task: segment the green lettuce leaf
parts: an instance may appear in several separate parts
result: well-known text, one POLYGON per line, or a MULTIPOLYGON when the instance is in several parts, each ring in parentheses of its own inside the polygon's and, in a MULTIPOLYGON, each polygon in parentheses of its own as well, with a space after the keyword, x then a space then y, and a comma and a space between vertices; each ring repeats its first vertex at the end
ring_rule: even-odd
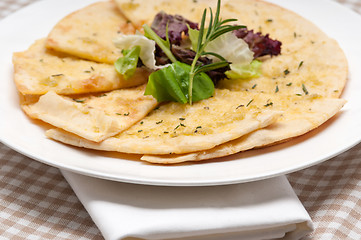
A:
POLYGON ((118 58, 118 59, 114 64, 116 70, 119 74, 123 75, 125 79, 128 79, 133 76, 136 70, 138 62, 141 49, 141 47, 139 46, 134 46, 134 47, 128 50, 122 50, 123 57, 118 58))
POLYGON ((262 62, 257 60, 254 60, 250 63, 252 64, 231 64, 230 67, 232 69, 226 72, 225 71, 226 76, 231 79, 246 79, 253 78, 261 76, 262 73, 261 68, 262 62))
MULTIPOLYGON (((188 102, 189 98, 188 91, 191 66, 181 62, 177 61, 169 66, 161 69, 152 73, 149 78, 147 86, 145 91, 145 95, 151 95, 156 98, 158 102, 170 101, 174 101, 179 102, 184 104, 188 102)), ((211 97, 214 93, 214 85, 212 81, 208 75, 204 73, 200 73, 195 76, 193 84, 192 97, 192 101, 194 102, 211 97)))
POLYGON ((193 29, 188 26, 188 31, 189 39, 191 42, 192 50, 196 50, 197 49, 199 34, 199 30, 193 29))

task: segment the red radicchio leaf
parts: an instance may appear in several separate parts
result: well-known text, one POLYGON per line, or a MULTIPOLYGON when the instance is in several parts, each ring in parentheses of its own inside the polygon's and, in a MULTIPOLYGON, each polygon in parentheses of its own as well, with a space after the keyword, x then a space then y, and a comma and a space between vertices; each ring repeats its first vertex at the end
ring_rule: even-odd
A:
POLYGON ((188 34, 188 29, 187 24, 193 29, 198 29, 198 24, 190 21, 179 15, 171 15, 164 13, 166 12, 161 11, 156 15, 152 24, 151 27, 157 34, 159 36, 164 39, 166 39, 166 28, 168 23, 168 33, 169 39, 171 44, 180 45, 181 43, 182 37, 182 33, 188 34))
POLYGON ((263 35, 259 32, 255 33, 254 32, 253 30, 249 30, 246 28, 241 28, 241 29, 234 31, 234 33, 238 38, 242 38, 249 46, 250 50, 254 52, 254 58, 260 57, 265 55, 276 56, 280 54, 281 52, 281 47, 282 43, 280 41, 269 38, 269 34, 263 35))
MULTIPOLYGON (((166 29, 168 23, 168 35, 171 46, 171 50, 176 59, 187 64, 191 64, 194 58, 196 53, 189 49, 184 49, 179 46, 182 40, 182 33, 188 34, 188 25, 193 29, 198 29, 198 24, 190 21, 179 15, 169 15, 162 11, 155 16, 155 17, 151 27, 155 32, 159 36, 163 39, 166 39, 166 29)), ((269 34, 263 35, 260 32, 254 33, 254 31, 246 28, 241 28, 237 30, 233 32, 238 38, 242 38, 249 46, 250 50, 254 52, 254 58, 260 57, 265 55, 276 56, 281 53, 281 48, 282 42, 269 38, 269 34)), ((226 78, 225 72, 229 70, 229 67, 225 67, 207 72, 215 84, 221 79, 226 78)), ((155 51, 157 65, 164 65, 171 62, 168 58, 158 46, 156 46, 156 53, 155 51)), ((198 61, 198 65, 206 65, 212 63, 212 60, 206 57, 201 57, 198 61)))

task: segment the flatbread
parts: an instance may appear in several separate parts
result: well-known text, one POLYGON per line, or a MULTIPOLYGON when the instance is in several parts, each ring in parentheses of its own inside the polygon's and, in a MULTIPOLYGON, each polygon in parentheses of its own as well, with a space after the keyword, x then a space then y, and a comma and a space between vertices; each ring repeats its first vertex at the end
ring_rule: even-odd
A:
POLYGON ((49 92, 41 97, 37 103, 23 106, 24 111, 32 118, 40 119, 57 127, 73 133, 91 141, 98 142, 115 135, 127 129, 137 122, 142 119, 152 110, 158 105, 157 101, 151 96, 144 96, 145 85, 137 88, 117 90, 108 93, 95 96, 88 96, 75 99, 58 95, 54 92, 49 92))
POLYGON ((119 74, 115 70, 113 64, 105 64, 84 60, 74 57, 45 49, 44 39, 40 39, 30 46, 29 49, 23 52, 18 52, 13 54, 14 78, 18 91, 25 95, 38 95, 47 93, 49 91, 54 91, 59 94, 74 94, 96 92, 108 91, 120 88, 124 88, 136 86, 144 84, 147 80, 149 75, 148 71, 139 67, 132 78, 126 80, 119 74))
POLYGON ((128 22, 120 13, 115 4, 111 1, 106 1, 104 2, 97 2, 72 13, 65 17, 56 24, 49 34, 46 42, 46 46, 51 49, 61 52, 67 53, 74 56, 98 62, 110 63, 114 63, 121 55, 120 49, 115 48, 112 40, 120 34, 134 33, 135 30, 132 24, 128 22))
POLYGON ((59 133, 54 130, 47 132, 47 136, 59 141, 72 145, 101 150, 141 154, 157 154, 184 153, 203 150, 210 149, 218 145, 240 137, 257 129, 273 124, 282 112, 266 109, 267 99, 246 95, 241 92, 231 92, 227 90, 216 90, 214 97, 192 104, 168 103, 159 107, 157 110, 153 111, 141 121, 122 133, 96 144, 77 138, 69 136, 65 137, 66 133, 59 133), (254 105, 250 103, 258 103, 254 105))
POLYGON ((228 142, 206 151, 200 151, 187 154, 150 155, 144 155, 141 160, 153 163, 172 164, 188 161, 198 161, 222 157, 248 150, 262 147, 288 140, 306 133, 319 126, 337 113, 342 108, 346 101, 341 99, 331 98, 310 98, 290 96, 287 102, 285 102, 286 98, 273 98, 272 102, 275 102, 272 108, 280 109, 284 109, 285 111, 276 123, 262 129, 257 130, 237 139, 228 142), (281 100, 281 105, 276 103, 281 100))
MULTIPOLYGON (((145 154, 142 160, 154 163, 170 164, 187 161, 197 161, 225 156, 247 150, 266 146, 285 141, 308 132, 318 127, 336 114, 345 105, 345 100, 339 98, 346 83, 348 71, 347 60, 337 42, 330 38, 316 26, 295 13, 269 3, 257 0, 253 1, 243 0, 222 0, 221 18, 239 18, 238 22, 282 42, 282 55, 274 57, 261 57, 263 75, 255 79, 224 80, 220 81, 213 97, 196 103, 192 106, 175 103, 163 104, 143 119, 126 130, 112 137, 106 138, 100 142, 91 141, 60 128, 48 130, 45 134, 51 138, 72 145, 86 148, 127 153, 145 154)), ((111 21, 106 17, 101 40, 96 39, 101 35, 91 33, 99 28, 93 16, 112 15, 122 18, 124 33, 130 33, 144 24, 151 24, 156 14, 162 10, 169 14, 180 14, 179 9, 183 9, 181 15, 192 21, 199 22, 205 5, 215 8, 216 1, 170 0, 153 1, 139 0, 113 0, 113 2, 98 3, 80 10, 63 19, 48 36, 47 47, 76 56, 102 62, 113 63, 120 50, 109 52, 105 45, 111 43, 115 36, 116 21, 111 21), (57 42, 53 47, 51 41, 57 42)))

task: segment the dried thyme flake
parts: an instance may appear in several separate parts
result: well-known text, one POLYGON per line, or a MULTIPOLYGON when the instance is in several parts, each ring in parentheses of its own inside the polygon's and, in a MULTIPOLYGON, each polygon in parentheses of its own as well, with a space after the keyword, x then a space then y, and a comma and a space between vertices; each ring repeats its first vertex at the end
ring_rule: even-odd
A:
POLYGON ((276 86, 275 93, 279 92, 279 88, 277 84, 276 86))
POLYGON ((298 68, 299 70, 302 66, 304 62, 305 61, 301 61, 299 64, 298 68))
POLYGON ((273 106, 273 102, 270 102, 264 105, 266 107, 273 106))
POLYGON ((251 99, 247 104, 246 107, 248 107, 254 100, 255 99, 251 99))
POLYGON ((254 84, 252 87, 252 89, 255 89, 257 85, 258 84, 254 84))
POLYGON ((179 120, 184 121, 186 119, 184 118, 179 118, 179 120))
POLYGON ((292 82, 291 82, 287 84, 285 85, 287 86, 291 86, 292 84, 292 82))
POLYGON ((64 74, 53 74, 55 75, 51 75, 51 77, 55 77, 64 76, 64 74))
POLYGON ((163 120, 159 120, 161 121, 156 122, 156 124, 159 124, 163 122, 163 120))
POLYGON ((187 127, 183 124, 181 123, 177 125, 174 129, 175 130, 179 128, 180 127, 187 127))
POLYGON ((123 113, 125 114, 120 113, 116 113, 117 115, 128 116, 129 116, 130 113, 129 112, 127 113, 123 113))
POLYGON ((75 99, 72 100, 79 103, 84 103, 85 100, 75 99))
POLYGON ((285 69, 287 70, 284 70, 284 74, 285 76, 289 74, 290 73, 289 69, 285 69))
POLYGON ((198 129, 203 128, 201 126, 197 126, 195 131, 193 132, 196 133, 198 132, 198 129))
POLYGON ((305 85, 303 83, 302 85, 302 89, 305 94, 308 95, 309 93, 305 85))

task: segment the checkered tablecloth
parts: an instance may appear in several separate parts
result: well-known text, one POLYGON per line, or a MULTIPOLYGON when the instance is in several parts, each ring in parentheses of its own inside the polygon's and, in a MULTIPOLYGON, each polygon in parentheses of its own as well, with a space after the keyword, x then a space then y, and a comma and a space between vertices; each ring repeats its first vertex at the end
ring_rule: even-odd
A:
MULTIPOLYGON (((0 239, 103 239, 99 231, 58 169, 40 163, 26 157, 12 150, 0 143, 0 239)), ((296 193, 310 215, 315 225, 315 230, 309 237, 314 240, 325 239, 361 239, 361 143, 350 150, 328 161, 313 167, 293 173, 287 176, 296 193)), ((19 9, 37 0, 0 0, 0 19, 19 9)), ((361 0, 337 0, 341 3, 361 13, 361 0)))

